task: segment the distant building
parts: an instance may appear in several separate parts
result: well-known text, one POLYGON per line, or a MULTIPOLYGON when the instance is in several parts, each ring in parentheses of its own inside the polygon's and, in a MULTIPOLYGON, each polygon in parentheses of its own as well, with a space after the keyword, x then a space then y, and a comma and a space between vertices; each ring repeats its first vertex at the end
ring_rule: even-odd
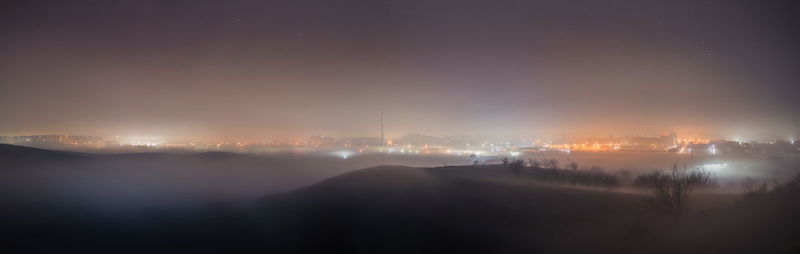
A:
POLYGON ((367 147, 372 146, 376 147, 381 146, 383 142, 380 137, 350 137, 346 138, 340 138, 336 145, 347 147, 367 147))
POLYGON ((400 146, 414 146, 418 147, 429 146, 439 146, 444 145, 445 141, 443 138, 436 137, 427 135, 415 134, 409 134, 393 140, 393 144, 400 146))
POLYGON ((592 137, 564 139, 561 143, 550 144, 547 148, 556 149, 564 149, 580 151, 668 151, 672 149, 676 150, 679 144, 677 134, 673 132, 662 136, 654 137, 629 136, 617 137, 612 136, 606 137, 592 137))
POLYGON ((668 134, 657 137, 649 137, 629 136, 623 137, 620 146, 620 150, 643 151, 663 151, 671 149, 676 148, 678 144, 677 137, 676 133, 673 132, 668 134))
POLYGON ((687 149, 688 153, 695 154, 716 154, 716 147, 715 145, 708 143, 710 144, 688 144, 687 149))
POLYGON ((0 137, 0 143, 46 148, 63 148, 71 146, 102 146, 102 138, 93 136, 88 136, 58 135, 32 135, 28 136, 12 136, 0 137))
POLYGON ((306 140, 305 144, 311 146, 317 146, 317 147, 333 145, 335 141, 336 140, 332 137, 323 135, 315 135, 310 137, 306 140))

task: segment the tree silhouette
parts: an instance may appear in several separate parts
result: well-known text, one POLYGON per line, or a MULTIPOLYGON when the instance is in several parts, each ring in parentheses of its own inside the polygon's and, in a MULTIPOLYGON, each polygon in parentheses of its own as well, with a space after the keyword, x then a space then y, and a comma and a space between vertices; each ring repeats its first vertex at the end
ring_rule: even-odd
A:
POLYGON ((560 164, 558 160, 554 159, 545 159, 544 161, 544 165, 546 168, 553 169, 558 169, 560 166, 560 164))
POLYGON ((529 159, 530 168, 531 167, 535 169, 540 169, 542 167, 542 163, 539 160, 535 159, 529 159))
POLYGON ((514 159, 513 161, 508 164, 508 166, 512 171, 515 175, 519 176, 523 167, 524 167, 524 160, 520 159, 514 159))
POLYGON ((700 185, 710 184, 713 180, 709 171, 696 168, 690 170, 686 165, 679 167, 675 163, 669 172, 657 171, 650 175, 648 180, 650 181, 654 189, 652 197, 646 200, 648 204, 653 208, 659 208, 664 210, 671 215, 677 220, 679 220, 686 206, 689 197, 694 188, 700 185))

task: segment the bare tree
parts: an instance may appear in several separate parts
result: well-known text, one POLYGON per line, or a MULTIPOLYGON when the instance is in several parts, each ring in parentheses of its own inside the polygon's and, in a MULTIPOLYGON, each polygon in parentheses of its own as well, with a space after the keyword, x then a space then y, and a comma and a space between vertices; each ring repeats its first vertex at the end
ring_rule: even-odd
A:
POLYGON ((529 163, 532 168, 536 169, 540 169, 542 166, 542 162, 536 159, 529 159, 529 163))
MULTIPOLYGON (((768 187, 766 182, 759 184, 753 180, 748 178, 743 181, 742 186, 744 190, 743 199, 748 200, 755 200, 763 196, 765 196, 768 192, 768 187)), ((776 186, 780 186, 777 183, 776 186)))
POLYGON ((560 164, 558 160, 554 159, 545 159, 544 161, 544 165, 546 168, 553 169, 558 169, 560 166, 560 164))
POLYGON ((577 163, 573 161, 573 163, 572 161, 569 165, 569 168, 573 170, 577 170, 578 169, 578 165, 577 163))
POLYGON ((524 160, 520 159, 514 159, 513 161, 508 164, 508 166, 512 171, 515 175, 519 176, 523 167, 524 167, 524 160))
POLYGON ((473 160, 473 165, 479 165, 480 161, 480 160, 475 154, 471 154, 470 157, 471 160, 473 160))
POLYGON ((648 204, 653 208, 658 208, 663 209, 671 215, 677 220, 679 219, 685 209, 688 199, 694 188, 700 185, 708 184, 713 180, 710 172, 706 170, 696 168, 690 170, 685 164, 682 168, 675 164, 669 172, 657 171, 651 175, 652 186, 654 189, 652 197, 647 200, 648 204))

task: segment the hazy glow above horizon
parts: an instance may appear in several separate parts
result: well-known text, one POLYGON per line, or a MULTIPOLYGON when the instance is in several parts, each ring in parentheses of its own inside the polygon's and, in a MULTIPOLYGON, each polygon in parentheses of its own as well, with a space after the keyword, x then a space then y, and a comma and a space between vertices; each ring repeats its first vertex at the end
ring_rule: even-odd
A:
POLYGON ((0 91, 0 135, 60 133, 114 136, 150 136, 193 139, 284 140, 323 134, 337 137, 379 136, 380 112, 386 113, 386 136, 420 133, 440 136, 465 134, 528 137, 635 135, 652 136, 675 130, 685 136, 751 139, 783 139, 800 135, 800 113, 798 77, 800 36, 777 4, 718 1, 709 3, 631 2, 621 3, 543 1, 486 3, 470 1, 390 1, 380 4, 345 1, 300 0, 296 1, 194 1, 168 4, 162 1, 122 1, 82 3, 13 3, 5 5, 6 15, 0 15, 0 91))

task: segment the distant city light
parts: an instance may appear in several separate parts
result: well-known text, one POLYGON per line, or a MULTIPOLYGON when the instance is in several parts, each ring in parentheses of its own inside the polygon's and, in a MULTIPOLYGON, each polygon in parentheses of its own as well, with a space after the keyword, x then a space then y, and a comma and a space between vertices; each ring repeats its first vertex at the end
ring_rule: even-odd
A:
POLYGON ((351 155, 355 154, 352 151, 344 150, 340 151, 337 151, 333 152, 334 155, 342 158, 343 159, 348 159, 351 155))
POLYGON ((709 170, 719 170, 724 169, 728 167, 728 164, 726 163, 712 163, 708 164, 703 164, 701 167, 701 168, 709 170))

